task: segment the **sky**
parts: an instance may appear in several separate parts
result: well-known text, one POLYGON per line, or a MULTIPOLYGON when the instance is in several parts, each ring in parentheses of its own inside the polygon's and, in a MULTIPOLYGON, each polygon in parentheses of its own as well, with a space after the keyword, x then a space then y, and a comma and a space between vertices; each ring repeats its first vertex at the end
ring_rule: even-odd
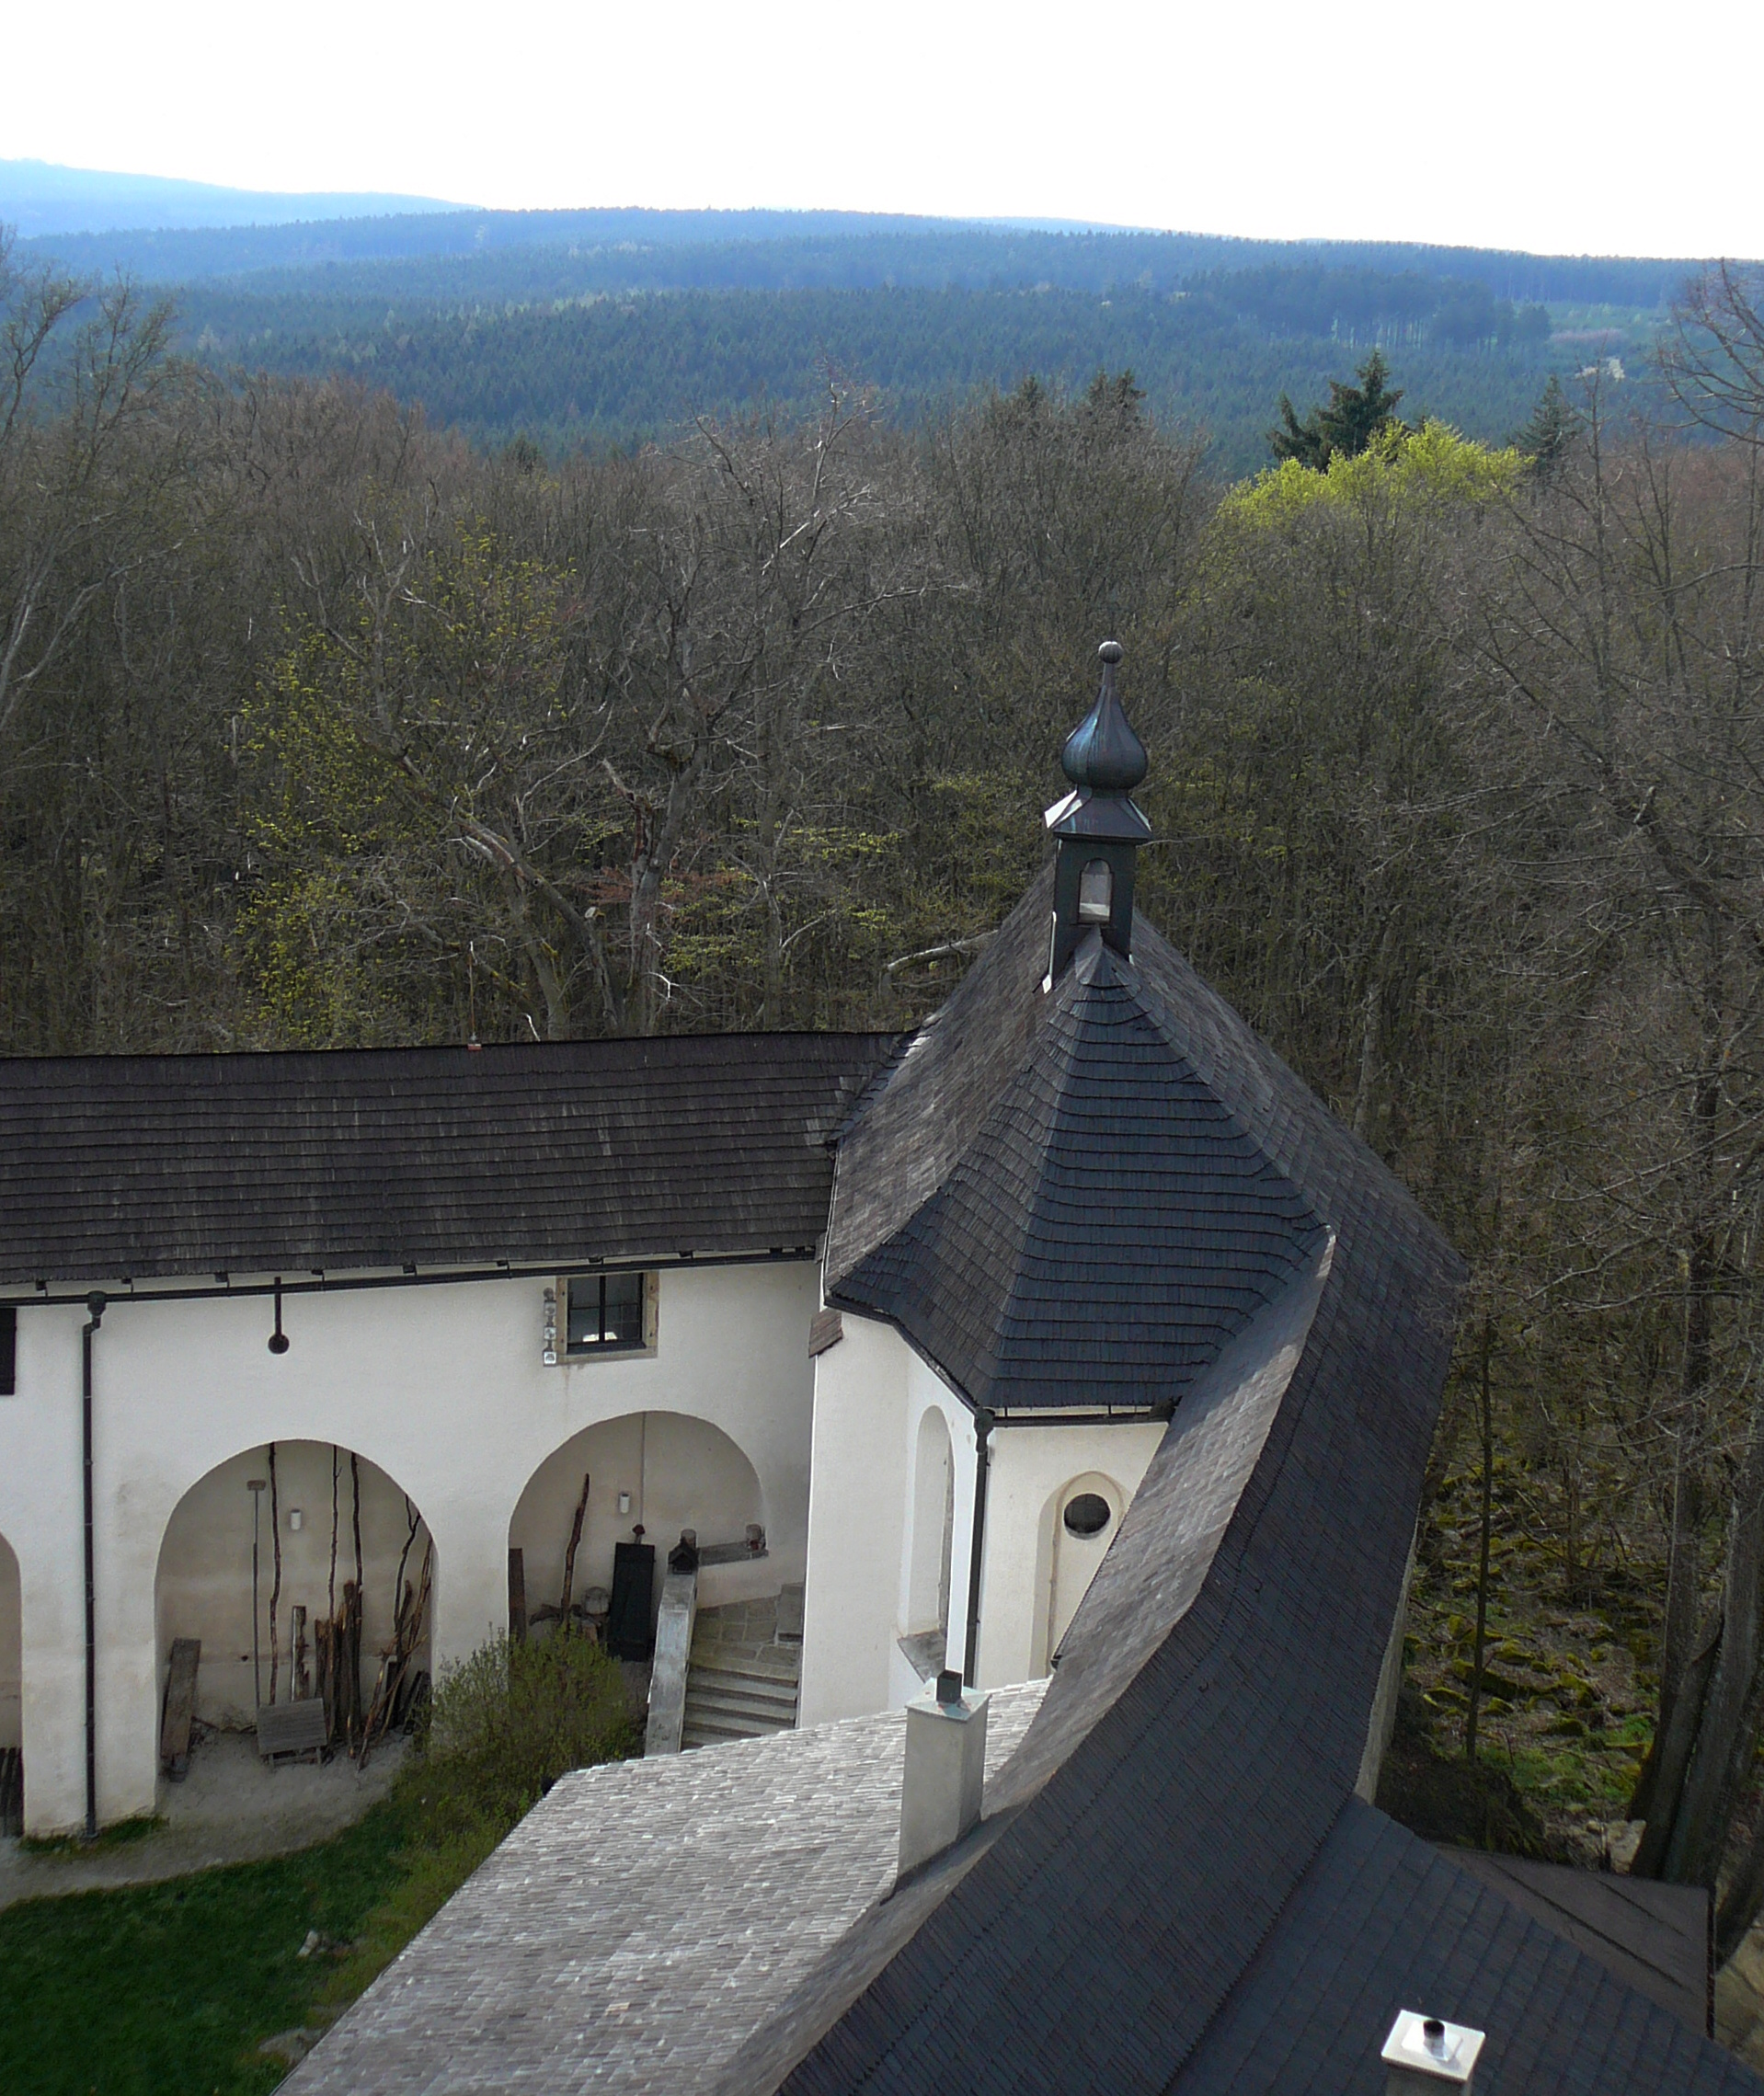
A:
POLYGON ((1757 83, 1764 67, 1764 7, 1756 1, 1484 0, 1335 10, 1283 0, 1114 0, 1106 9, 979 0, 903 0, 862 8, 782 1, 433 0, 421 10, 375 0, 306 0, 297 10, 197 0, 24 6, 6 30, 12 94, 0 119, 0 155, 270 189, 398 191, 494 207, 801 207, 1067 219, 1256 236, 1393 238, 1576 253, 1764 257, 1764 181, 1758 180, 1757 83))

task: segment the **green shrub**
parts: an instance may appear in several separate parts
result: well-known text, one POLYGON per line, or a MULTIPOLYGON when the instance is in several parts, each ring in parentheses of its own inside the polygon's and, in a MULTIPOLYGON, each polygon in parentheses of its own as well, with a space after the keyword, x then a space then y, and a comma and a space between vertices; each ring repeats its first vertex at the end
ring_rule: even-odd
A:
POLYGON ((413 1821, 430 1840, 449 1841, 468 1830, 493 1829, 498 1837, 507 1832, 560 1776, 573 1770, 626 1757, 639 1750, 640 1740, 619 1665, 590 1638, 565 1632, 533 1644, 495 1638, 465 1660, 441 1671, 418 1752, 401 1773, 399 1787, 413 1807, 413 1821))
POLYGON ((542 1643, 518 1644, 498 1636, 465 1660, 441 1669, 420 1735, 395 1781, 392 1802, 405 1827, 397 1883, 366 1918, 321 1997, 335 2008, 354 1999, 443 1905, 561 1774, 640 1752, 641 1730, 631 1711, 621 1669, 591 1639, 563 1632, 542 1643))

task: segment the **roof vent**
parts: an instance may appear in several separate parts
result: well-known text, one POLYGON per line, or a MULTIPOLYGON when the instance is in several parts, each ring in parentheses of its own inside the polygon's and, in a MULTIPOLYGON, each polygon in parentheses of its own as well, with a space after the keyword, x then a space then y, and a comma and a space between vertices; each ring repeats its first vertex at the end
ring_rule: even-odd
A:
POLYGON ((1398 2013, 1380 2055, 1388 2067, 1386 2096, 1446 2096, 1449 2090, 1469 2090, 1484 2038, 1484 2033, 1406 2009, 1398 2013))
POLYGON ((988 1696, 964 1693, 960 1674, 946 1668, 937 1675, 933 1689, 907 1704, 899 1875, 902 1877, 959 1840, 979 1820, 982 1802, 988 1696))

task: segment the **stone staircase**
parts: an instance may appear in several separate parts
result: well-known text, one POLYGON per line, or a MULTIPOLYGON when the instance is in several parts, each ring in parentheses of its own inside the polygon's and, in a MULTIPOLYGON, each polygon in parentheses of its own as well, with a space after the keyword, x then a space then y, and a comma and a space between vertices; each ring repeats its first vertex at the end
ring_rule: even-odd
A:
POLYGON ((781 1613, 773 1601, 698 1610, 687 1674, 682 1747, 690 1748, 769 1735, 796 1726, 801 1655, 798 1611, 795 1638, 790 1635, 791 1612, 788 1604, 781 1613))

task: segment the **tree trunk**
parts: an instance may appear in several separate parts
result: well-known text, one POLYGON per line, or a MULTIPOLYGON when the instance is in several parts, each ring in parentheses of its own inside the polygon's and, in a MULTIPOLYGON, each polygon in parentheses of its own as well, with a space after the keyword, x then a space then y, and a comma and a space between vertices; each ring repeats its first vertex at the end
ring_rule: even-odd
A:
MULTIPOLYGON (((1703 1642, 1698 1635, 1702 1574, 1704 1428, 1712 1357, 1712 1311, 1716 1264, 1715 1235, 1707 1223, 1709 1193, 1714 1172, 1720 1092, 1714 1063, 1712 1014, 1704 1004, 1705 1059, 1693 1096, 1691 1117, 1691 1192, 1693 1229, 1683 1264, 1684 1295, 1683 1338, 1674 1441, 1674 1480, 1658 1714, 1655 1740, 1631 1803, 1632 1816, 1664 1822, 1653 1870, 1664 1863, 1666 1841, 1678 1811, 1678 1788, 1690 1761, 1678 1764, 1675 1781, 1667 1785, 1662 1743, 1674 1737, 1674 1723, 1691 1662, 1703 1642)), ((1644 1851, 1654 1851, 1654 1843, 1644 1836, 1644 1851)), ((1692 1740, 1701 1713, 1692 1716, 1692 1740)))
POLYGON ((1715 1886, 1731 1820, 1753 1758, 1758 1679, 1760 1548, 1764 1541, 1764 1403, 1754 1403, 1746 1450, 1735 1483, 1730 1517, 1720 1632, 1690 1765, 1659 1874, 1670 1880, 1715 1886))
POLYGON ((1475 1635, 1464 1739, 1466 1759, 1475 1760, 1485 1647, 1492 1537, 1492 1472, 1494 1454, 1491 1365, 1494 1338, 1493 1310, 1484 1311, 1481 1342, 1479 1383, 1482 1454, 1482 1483, 1475 1635))

